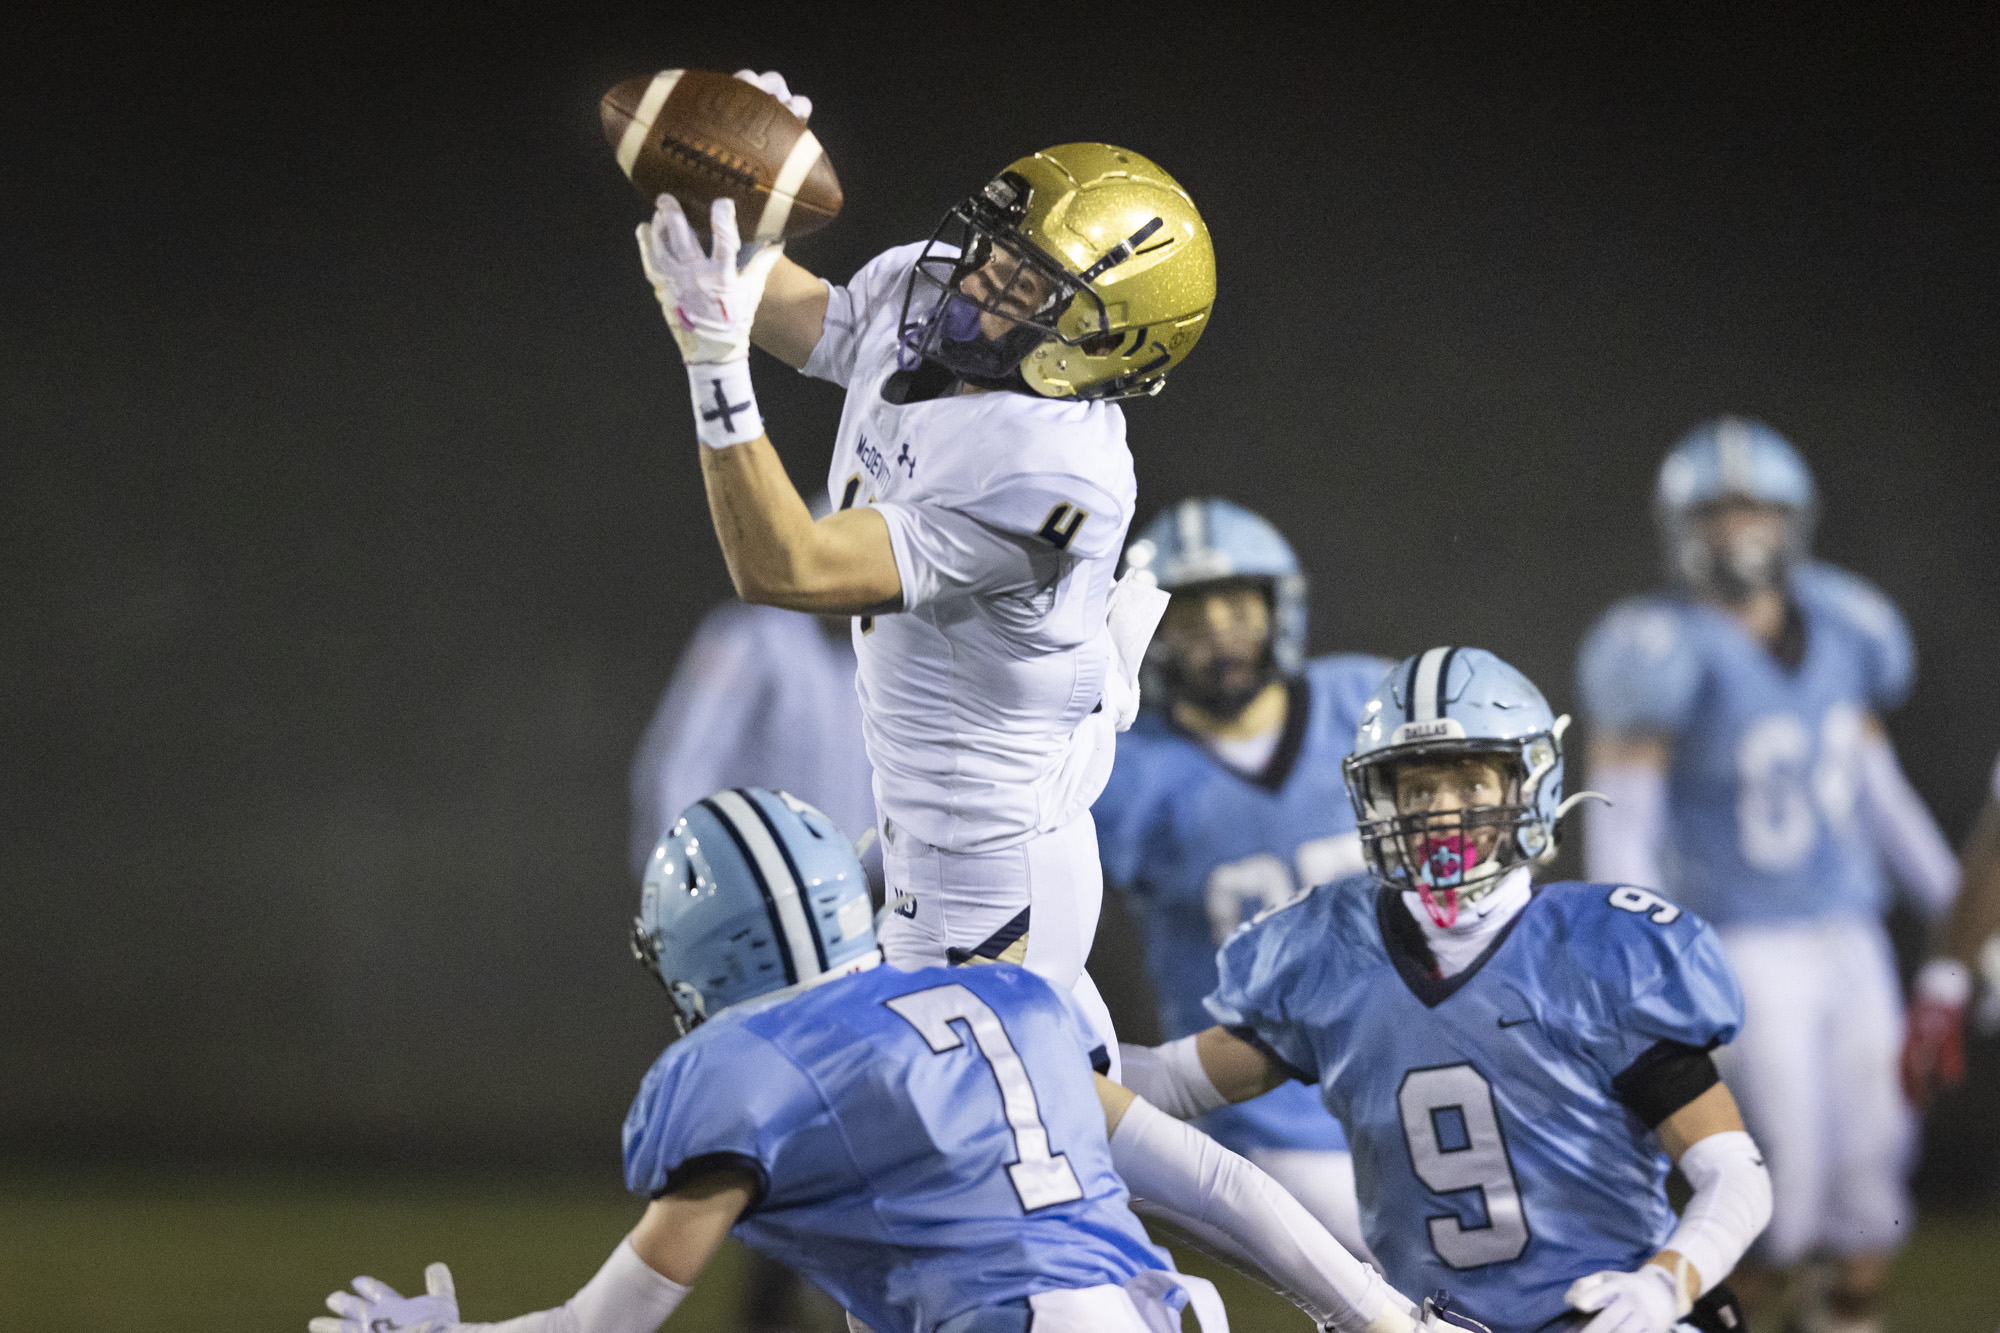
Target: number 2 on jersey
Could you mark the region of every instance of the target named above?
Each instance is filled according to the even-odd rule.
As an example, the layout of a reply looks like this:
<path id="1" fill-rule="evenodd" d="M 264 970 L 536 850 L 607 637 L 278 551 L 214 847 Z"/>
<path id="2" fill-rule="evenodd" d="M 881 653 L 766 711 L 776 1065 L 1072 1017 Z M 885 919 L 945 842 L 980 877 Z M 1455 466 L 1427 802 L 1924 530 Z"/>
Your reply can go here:
<path id="1" fill-rule="evenodd" d="M 1484 1226 L 1466 1226 L 1456 1214 L 1433 1216 L 1426 1221 L 1432 1249 L 1444 1263 L 1458 1270 L 1518 1259 L 1531 1236 L 1488 1081 L 1469 1063 L 1409 1070 L 1398 1092 L 1399 1109 L 1414 1172 L 1424 1185 L 1439 1195 L 1478 1190 L 1486 1219 Z"/>
<path id="2" fill-rule="evenodd" d="M 965 986 L 951 983 L 887 1000 L 884 1004 L 915 1027 L 935 1054 L 961 1049 L 964 1043 L 953 1022 L 964 1022 L 989 1067 L 1000 1092 L 1003 1111 L 1014 1140 L 1016 1161 L 1006 1169 L 1025 1212 L 1081 1199 L 1084 1193 L 1065 1154 L 1052 1153 L 1036 1095 L 1021 1059 L 994 1010 Z"/>

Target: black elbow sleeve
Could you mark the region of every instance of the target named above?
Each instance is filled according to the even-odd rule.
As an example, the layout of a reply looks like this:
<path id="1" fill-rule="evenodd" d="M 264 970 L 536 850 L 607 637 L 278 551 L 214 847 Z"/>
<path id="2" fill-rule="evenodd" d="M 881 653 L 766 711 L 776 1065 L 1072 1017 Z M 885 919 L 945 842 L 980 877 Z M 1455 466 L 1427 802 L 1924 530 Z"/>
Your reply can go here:
<path id="1" fill-rule="evenodd" d="M 1645 1051 L 1612 1081 L 1613 1094 L 1652 1130 L 1721 1080 L 1709 1049 L 1664 1039 Z"/>

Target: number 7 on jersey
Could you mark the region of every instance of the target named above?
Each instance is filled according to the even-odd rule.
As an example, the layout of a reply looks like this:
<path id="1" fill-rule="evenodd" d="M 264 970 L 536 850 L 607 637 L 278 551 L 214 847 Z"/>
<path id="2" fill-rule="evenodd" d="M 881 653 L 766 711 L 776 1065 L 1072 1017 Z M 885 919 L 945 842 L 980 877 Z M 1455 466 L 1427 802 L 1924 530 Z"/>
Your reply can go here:
<path id="1" fill-rule="evenodd" d="M 1021 1059 L 994 1010 L 965 986 L 953 983 L 886 1000 L 884 1004 L 915 1027 L 936 1055 L 958 1050 L 964 1044 L 953 1022 L 963 1022 L 990 1068 L 1000 1093 L 1004 1114 L 1014 1140 L 1017 1160 L 1006 1168 L 1025 1212 L 1081 1199 L 1084 1193 L 1065 1154 L 1052 1153 L 1036 1095 Z"/>

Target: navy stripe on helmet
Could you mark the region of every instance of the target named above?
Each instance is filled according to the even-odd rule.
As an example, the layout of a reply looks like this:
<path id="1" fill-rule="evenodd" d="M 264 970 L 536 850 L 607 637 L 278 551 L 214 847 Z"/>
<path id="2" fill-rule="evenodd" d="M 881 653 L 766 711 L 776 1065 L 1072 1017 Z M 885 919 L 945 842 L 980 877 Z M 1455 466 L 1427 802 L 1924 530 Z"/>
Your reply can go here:
<path id="1" fill-rule="evenodd" d="M 825 941 L 822 936 L 819 922 L 808 897 L 806 881 L 799 869 L 784 838 L 770 816 L 747 789 L 737 788 L 736 792 L 750 806 L 769 833 L 798 889 L 798 898 L 810 931 L 818 965 L 822 973 L 830 968 Z"/>
<path id="2" fill-rule="evenodd" d="M 796 966 L 786 942 L 787 936 L 773 892 L 756 858 L 732 820 L 713 800 L 704 797 L 699 804 L 711 813 L 732 839 L 762 894 L 784 971 L 787 985 L 797 984 L 799 980 Z"/>
<path id="3" fill-rule="evenodd" d="M 1414 720 L 1416 711 L 1415 702 L 1416 678 L 1425 653 L 1419 653 L 1411 657 L 1403 691 L 1403 721 Z"/>
<path id="4" fill-rule="evenodd" d="M 1449 672 L 1459 647 L 1453 646 L 1446 650 L 1438 671 L 1435 693 L 1435 717 L 1441 719 L 1447 717 L 1447 688 Z"/>

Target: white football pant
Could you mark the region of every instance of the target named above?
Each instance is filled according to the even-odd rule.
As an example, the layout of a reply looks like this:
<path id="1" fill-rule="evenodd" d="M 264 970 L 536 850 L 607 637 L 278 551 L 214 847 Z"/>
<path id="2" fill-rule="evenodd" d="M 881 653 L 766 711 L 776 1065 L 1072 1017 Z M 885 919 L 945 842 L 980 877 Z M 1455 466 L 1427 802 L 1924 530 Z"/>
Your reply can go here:
<path id="1" fill-rule="evenodd" d="M 951 949 L 1020 963 L 1058 988 L 1071 991 L 1107 1049 L 1115 1082 L 1119 1074 L 1116 1036 L 1109 1013 L 1085 967 L 1102 907 L 1103 883 L 1094 821 L 1087 812 L 1062 827 L 997 852 L 956 853 L 932 846 L 884 818 L 882 835 L 884 875 L 890 909 L 877 936 L 887 963 L 906 970 L 948 964 Z M 1026 932 L 1007 940 L 1026 912 Z"/>
<path id="2" fill-rule="evenodd" d="M 1914 1137 L 1912 1119 L 1901 1094 L 1897 1068 L 1904 1027 L 1901 999 L 1887 935 L 1876 921 L 1838 918 L 1811 922 L 1731 926 L 1718 931 L 1746 996 L 1746 1019 L 1741 1035 L 1717 1052 L 1718 1065 L 1767 1161 L 1774 1193 L 1773 1219 L 1759 1243 L 1759 1254 L 1771 1265 L 1788 1266 L 1817 1251 L 1840 1257 L 1893 1252 L 1908 1238 L 1914 1215 L 1905 1184 Z"/>

